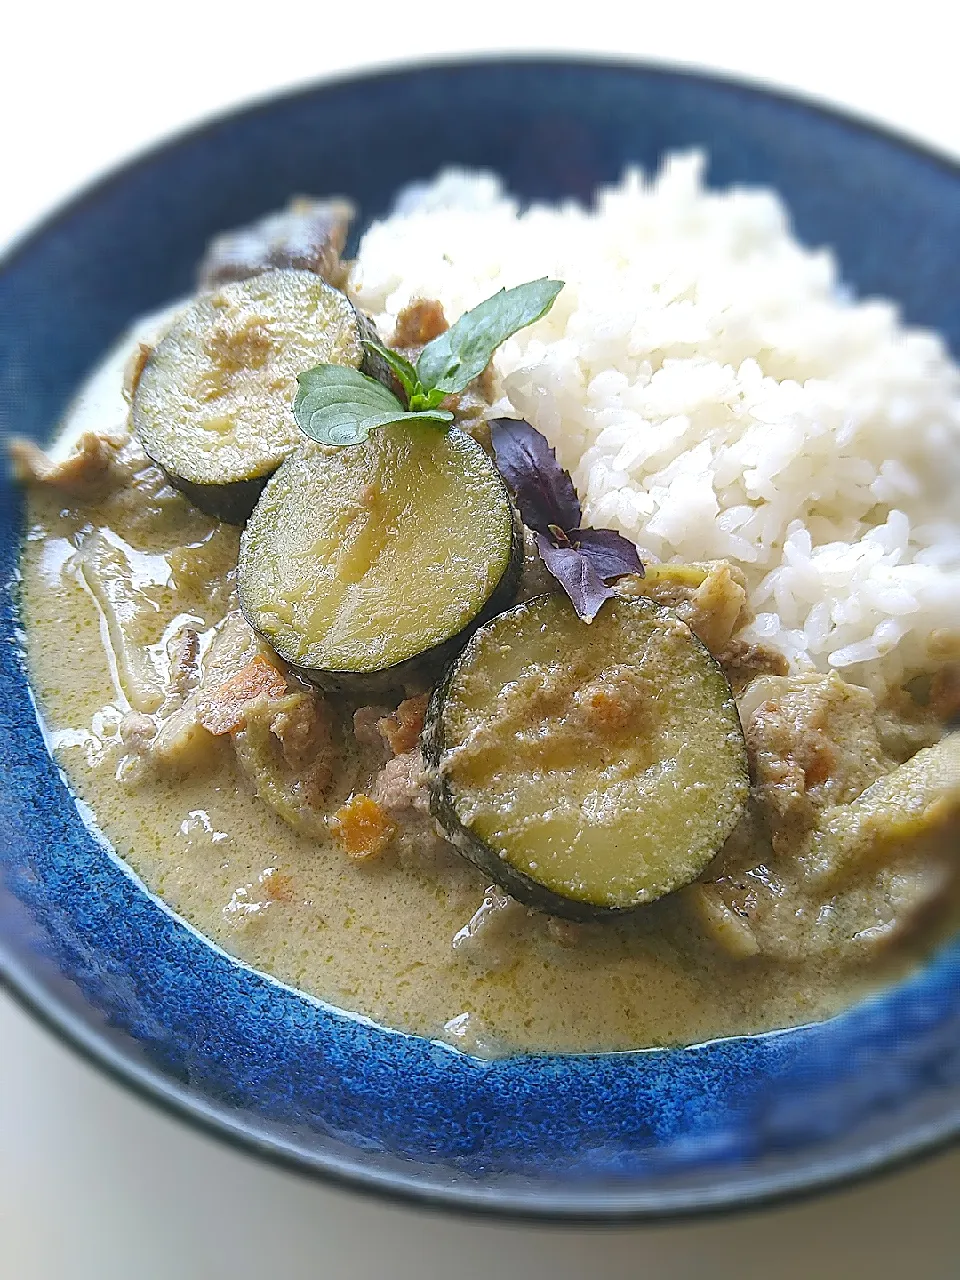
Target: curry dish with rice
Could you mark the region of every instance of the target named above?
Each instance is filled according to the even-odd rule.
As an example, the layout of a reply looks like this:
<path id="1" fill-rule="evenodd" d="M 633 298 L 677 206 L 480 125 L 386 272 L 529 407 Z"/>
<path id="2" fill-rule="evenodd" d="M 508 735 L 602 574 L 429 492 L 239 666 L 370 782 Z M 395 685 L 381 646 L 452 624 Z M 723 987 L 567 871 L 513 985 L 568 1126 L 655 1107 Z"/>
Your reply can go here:
<path id="1" fill-rule="evenodd" d="M 440 299 L 417 295 L 399 306 L 391 330 L 365 313 L 363 270 L 342 261 L 349 210 L 344 202 L 316 201 L 214 243 L 201 267 L 198 296 L 125 340 L 86 385 L 52 454 L 14 441 L 13 460 L 30 492 L 21 599 L 32 679 L 55 754 L 110 841 L 162 900 L 238 958 L 338 1007 L 475 1054 L 608 1051 L 687 1043 L 822 1020 L 906 973 L 957 925 L 960 811 L 960 627 L 931 627 L 922 654 L 891 682 L 858 667 L 824 669 L 758 633 L 757 586 L 738 557 L 662 555 L 612 529 L 587 527 L 598 504 L 576 489 L 541 430 L 505 409 L 510 377 L 492 353 L 527 328 L 532 345 L 571 286 L 546 278 L 493 293 L 450 326 Z"/>

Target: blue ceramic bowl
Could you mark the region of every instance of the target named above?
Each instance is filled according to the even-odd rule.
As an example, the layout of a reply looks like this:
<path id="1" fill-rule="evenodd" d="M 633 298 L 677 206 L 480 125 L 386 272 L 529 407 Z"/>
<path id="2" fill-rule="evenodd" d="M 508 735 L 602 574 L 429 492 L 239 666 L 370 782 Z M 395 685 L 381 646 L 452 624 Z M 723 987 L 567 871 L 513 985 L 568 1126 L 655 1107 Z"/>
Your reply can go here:
<path id="1" fill-rule="evenodd" d="M 585 1057 L 532 1057 L 485 1063 L 342 1014 L 237 963 L 212 946 L 151 896 L 86 823 L 45 746 L 21 660 L 15 584 L 21 517 L 20 497 L 6 486 L 0 511 L 2 674 L 0 709 L 0 967 L 11 990 L 89 1057 L 171 1110 L 266 1156 L 347 1184 L 456 1207 L 545 1217 L 595 1219 L 717 1210 L 839 1182 L 943 1143 L 960 1131 L 960 945 L 947 946 L 913 979 L 823 1025 L 677 1050 Z M 586 196 L 633 161 L 651 167 L 665 150 L 698 144 L 709 150 L 712 183 L 766 183 L 783 193 L 804 241 L 835 246 L 846 278 L 860 291 L 894 297 L 909 320 L 937 328 L 960 349 L 960 170 L 910 144 L 803 102 L 700 75 L 612 63 L 532 59 L 471 61 L 347 79 L 255 106 L 160 147 L 82 195 L 18 246 L 0 272 L 0 429 L 45 437 L 87 369 L 133 318 L 188 290 L 195 262 L 210 234 L 276 208 L 297 190 L 348 192 L 368 219 L 385 211 L 397 187 L 452 163 L 496 168 L 525 197 Z"/>

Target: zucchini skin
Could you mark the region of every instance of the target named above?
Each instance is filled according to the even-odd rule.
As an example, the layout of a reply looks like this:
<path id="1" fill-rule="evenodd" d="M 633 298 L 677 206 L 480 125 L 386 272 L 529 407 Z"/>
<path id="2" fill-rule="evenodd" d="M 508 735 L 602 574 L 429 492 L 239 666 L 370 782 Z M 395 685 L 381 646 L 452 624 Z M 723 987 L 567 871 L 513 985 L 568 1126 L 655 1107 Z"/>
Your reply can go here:
<path id="1" fill-rule="evenodd" d="M 438 671 L 455 658 L 476 630 L 495 616 L 510 609 L 516 597 L 523 565 L 524 545 L 522 525 L 511 501 L 513 516 L 512 542 L 508 564 L 482 610 L 457 634 L 415 656 L 380 670 L 369 672 L 334 671 L 303 667 L 278 650 L 279 655 L 293 670 L 328 692 L 355 698 L 374 697 L 403 690 L 407 695 L 427 691 L 436 680 Z M 270 638 L 259 631 L 241 593 L 240 606 L 248 623 L 266 643 L 272 646 Z"/>
<path id="2" fill-rule="evenodd" d="M 514 898 L 529 908 L 577 922 L 623 919 L 642 911 L 659 899 L 650 899 L 627 906 L 602 905 L 567 897 L 553 891 L 516 868 L 493 847 L 460 819 L 449 779 L 442 769 L 442 761 L 447 747 L 444 728 L 444 713 L 447 697 L 462 665 L 471 660 L 469 643 L 447 668 L 432 692 L 425 717 L 421 746 L 427 773 L 430 811 L 447 841 Z M 692 641 L 706 656 L 722 680 L 726 681 L 719 667 L 702 642 L 691 632 Z M 558 593 L 548 592 L 515 606 L 518 611 Z M 732 825 L 719 841 L 714 856 L 719 852 L 732 830 Z M 731 691 L 730 699 L 742 740 L 742 730 Z M 678 883 L 659 896 L 664 896 L 684 886 Z"/>
<path id="3" fill-rule="evenodd" d="M 156 462 L 169 481 L 193 506 L 221 522 L 237 526 L 243 526 L 254 508 L 269 478 L 265 476 L 223 484 L 197 484 L 177 475 Z"/>

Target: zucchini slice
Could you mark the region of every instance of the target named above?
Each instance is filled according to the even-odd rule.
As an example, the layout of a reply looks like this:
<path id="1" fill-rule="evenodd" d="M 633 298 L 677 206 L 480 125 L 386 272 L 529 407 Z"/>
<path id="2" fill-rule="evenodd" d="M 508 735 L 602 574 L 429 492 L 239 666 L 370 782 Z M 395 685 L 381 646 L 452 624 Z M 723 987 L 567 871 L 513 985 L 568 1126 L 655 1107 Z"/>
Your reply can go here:
<path id="1" fill-rule="evenodd" d="M 285 660 L 328 689 L 363 694 L 416 682 L 425 664 L 448 656 L 471 628 L 514 600 L 522 557 L 522 540 L 505 486 L 491 459 L 471 437 L 456 429 L 444 432 L 429 424 L 407 422 L 379 428 L 359 445 L 332 449 L 309 444 L 287 461 L 268 484 L 241 538 L 238 582 L 241 605 L 251 625 Z"/>
<path id="2" fill-rule="evenodd" d="M 253 507 L 267 479 L 303 440 L 292 410 L 297 374 L 323 361 L 359 367 L 364 359 L 364 323 L 346 297 L 312 272 L 291 269 L 269 271 L 198 297 L 179 317 L 148 358 L 137 385 L 132 406 L 133 426 L 146 452 L 195 505 L 222 520 L 241 524 Z"/>
<path id="3" fill-rule="evenodd" d="M 731 689 L 715 661 L 675 612 L 643 598 L 607 600 L 590 626 L 580 621 L 566 596 L 550 593 L 522 603 L 479 629 L 432 694 L 422 743 L 431 777 L 431 810 L 451 842 L 518 900 L 549 913 L 582 920 L 636 908 L 693 881 L 713 858 L 744 813 L 749 784 L 745 744 Z"/>

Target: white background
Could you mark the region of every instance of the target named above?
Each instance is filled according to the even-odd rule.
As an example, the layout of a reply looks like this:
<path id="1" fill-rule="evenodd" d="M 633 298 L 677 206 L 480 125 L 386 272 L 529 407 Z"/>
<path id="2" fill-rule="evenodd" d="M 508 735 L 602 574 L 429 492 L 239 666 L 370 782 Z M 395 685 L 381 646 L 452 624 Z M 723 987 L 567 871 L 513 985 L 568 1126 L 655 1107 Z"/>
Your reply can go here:
<path id="1" fill-rule="evenodd" d="M 328 1280 L 403 1280 L 616 1277 L 808 1280 L 956 1277 L 960 1272 L 960 1150 L 865 1186 L 783 1209 L 712 1222 L 597 1231 L 510 1227 L 418 1213 L 333 1191 L 261 1166 L 156 1113 L 78 1061 L 0 996 L 0 1280 Z M 0 86 L 0 244 L 89 178 L 172 130 L 241 100 L 338 71 L 414 58 L 503 49 L 593 51 L 701 65 L 813 94 L 878 119 L 960 156 L 959 43 L 951 4 L 920 0 L 900 4 L 737 2 L 643 4 L 591 0 L 577 11 L 516 1 L 333 5 L 275 0 L 257 7 L 171 0 L 139 4 L 21 2 L 3 17 Z"/>

